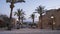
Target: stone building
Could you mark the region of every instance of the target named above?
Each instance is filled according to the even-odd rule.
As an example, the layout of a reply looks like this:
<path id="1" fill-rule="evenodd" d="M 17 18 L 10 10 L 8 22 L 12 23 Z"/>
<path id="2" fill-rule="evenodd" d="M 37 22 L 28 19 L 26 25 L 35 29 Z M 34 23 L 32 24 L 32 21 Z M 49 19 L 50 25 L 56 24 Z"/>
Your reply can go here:
<path id="1" fill-rule="evenodd" d="M 45 15 L 42 16 L 42 21 L 44 30 L 45 29 L 51 29 L 52 25 L 52 20 L 51 18 L 52 14 L 54 18 L 53 19 L 53 25 L 55 29 L 59 27 L 60 27 L 60 7 L 59 9 L 55 9 L 47 10 Z"/>
<path id="2" fill-rule="evenodd" d="M 4 24 L 4 21 L 1 17 L 0 20 L 0 27 L 6 26 Z"/>

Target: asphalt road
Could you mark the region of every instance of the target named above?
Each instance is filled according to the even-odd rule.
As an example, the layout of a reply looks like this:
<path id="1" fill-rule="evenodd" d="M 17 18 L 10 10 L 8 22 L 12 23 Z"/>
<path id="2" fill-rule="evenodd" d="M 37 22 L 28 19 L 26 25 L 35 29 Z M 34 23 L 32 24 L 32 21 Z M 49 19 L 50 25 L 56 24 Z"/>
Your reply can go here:
<path id="1" fill-rule="evenodd" d="M 60 30 L 52 30 L 40 29 L 20 29 L 16 30 L 18 29 L 14 29 L 10 31 L 4 30 L 5 31 L 0 31 L 0 34 L 60 34 Z"/>

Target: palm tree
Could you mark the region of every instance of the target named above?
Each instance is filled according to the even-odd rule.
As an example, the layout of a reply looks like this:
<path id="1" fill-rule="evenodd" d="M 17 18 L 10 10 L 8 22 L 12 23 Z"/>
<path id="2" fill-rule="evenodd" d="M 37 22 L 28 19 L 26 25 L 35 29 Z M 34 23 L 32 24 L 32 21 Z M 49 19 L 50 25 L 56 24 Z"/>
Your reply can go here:
<path id="1" fill-rule="evenodd" d="M 12 0 L 12 3 L 11 0 L 6 0 L 6 2 L 10 2 L 11 3 L 10 8 L 11 8 L 11 12 L 10 12 L 10 19 L 12 19 L 12 11 L 13 11 L 14 5 L 16 3 L 20 2 L 20 3 L 25 2 L 25 0 L 18 0 L 17 2 L 16 0 Z M 15 1 L 16 1 L 16 2 Z"/>
<path id="2" fill-rule="evenodd" d="M 20 20 L 21 22 L 20 18 L 21 20 L 21 16 L 25 13 L 21 11 L 24 11 L 22 9 L 20 10 L 19 8 L 17 13 L 16 11 L 14 15 L 17 15 L 18 17 L 19 22 L 21 23 Z"/>
<path id="3" fill-rule="evenodd" d="M 34 25 L 34 22 L 35 14 L 31 14 L 31 17 Z"/>
<path id="4" fill-rule="evenodd" d="M 43 6 L 39 6 L 39 8 L 38 6 L 36 10 L 39 15 L 40 15 L 39 18 L 38 28 L 40 28 L 42 29 L 43 27 L 42 26 L 42 14 L 44 10 L 44 7 Z M 40 27 L 40 23 L 41 23 L 41 27 Z M 41 21 L 41 22 L 40 22 L 40 21 Z"/>
<path id="5" fill-rule="evenodd" d="M 21 17 L 22 23 L 23 25 L 23 20 L 25 20 L 24 13 Z"/>
<path id="6" fill-rule="evenodd" d="M 12 17 L 12 13 L 14 6 L 14 4 L 20 2 L 21 3 L 26 1 L 24 0 L 17 0 L 19 1 L 13 0 L 7 0 L 5 1 L 11 3 L 10 7 L 11 8 L 10 17 L 10 23 L 8 29 L 9 30 L 11 30 L 11 25 Z M 11 1 L 12 1 L 13 2 L 11 2 Z M 16 2 L 15 3 L 15 1 L 16 1 Z"/>

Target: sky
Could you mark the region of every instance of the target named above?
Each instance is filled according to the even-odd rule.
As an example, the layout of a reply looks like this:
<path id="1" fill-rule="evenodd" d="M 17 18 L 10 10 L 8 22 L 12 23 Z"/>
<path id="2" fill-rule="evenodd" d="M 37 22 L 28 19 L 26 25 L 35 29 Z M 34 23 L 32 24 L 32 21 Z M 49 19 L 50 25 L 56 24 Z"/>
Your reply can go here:
<path id="1" fill-rule="evenodd" d="M 14 16 L 14 12 L 16 12 L 18 8 L 19 9 L 23 9 L 24 13 L 25 11 L 26 16 L 25 16 L 27 19 L 28 21 L 30 16 L 33 12 L 37 12 L 34 10 L 40 5 L 45 6 L 45 9 L 49 9 L 47 10 L 51 9 L 55 9 L 60 8 L 60 0 L 24 0 L 27 2 L 23 3 L 18 3 L 14 4 L 15 8 L 14 6 L 13 13 L 13 17 L 16 18 L 18 17 L 16 16 Z M 0 14 L 4 14 L 10 16 L 10 3 L 7 3 L 6 0 L 0 0 Z M 38 18 L 37 16 L 35 20 L 38 20 Z M 38 15 L 37 13 L 36 16 Z"/>

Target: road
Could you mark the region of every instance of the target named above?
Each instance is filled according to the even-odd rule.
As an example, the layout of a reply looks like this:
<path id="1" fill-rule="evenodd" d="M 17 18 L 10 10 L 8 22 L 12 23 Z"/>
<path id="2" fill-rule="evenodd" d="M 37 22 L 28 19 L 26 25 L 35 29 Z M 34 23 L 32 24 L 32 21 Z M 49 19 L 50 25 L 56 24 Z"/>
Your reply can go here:
<path id="1" fill-rule="evenodd" d="M 10 31 L 4 30 L 5 31 L 0 31 L 0 34 L 60 34 L 60 30 L 52 30 L 40 29 L 20 29 L 16 30 L 18 29 L 14 29 Z"/>

